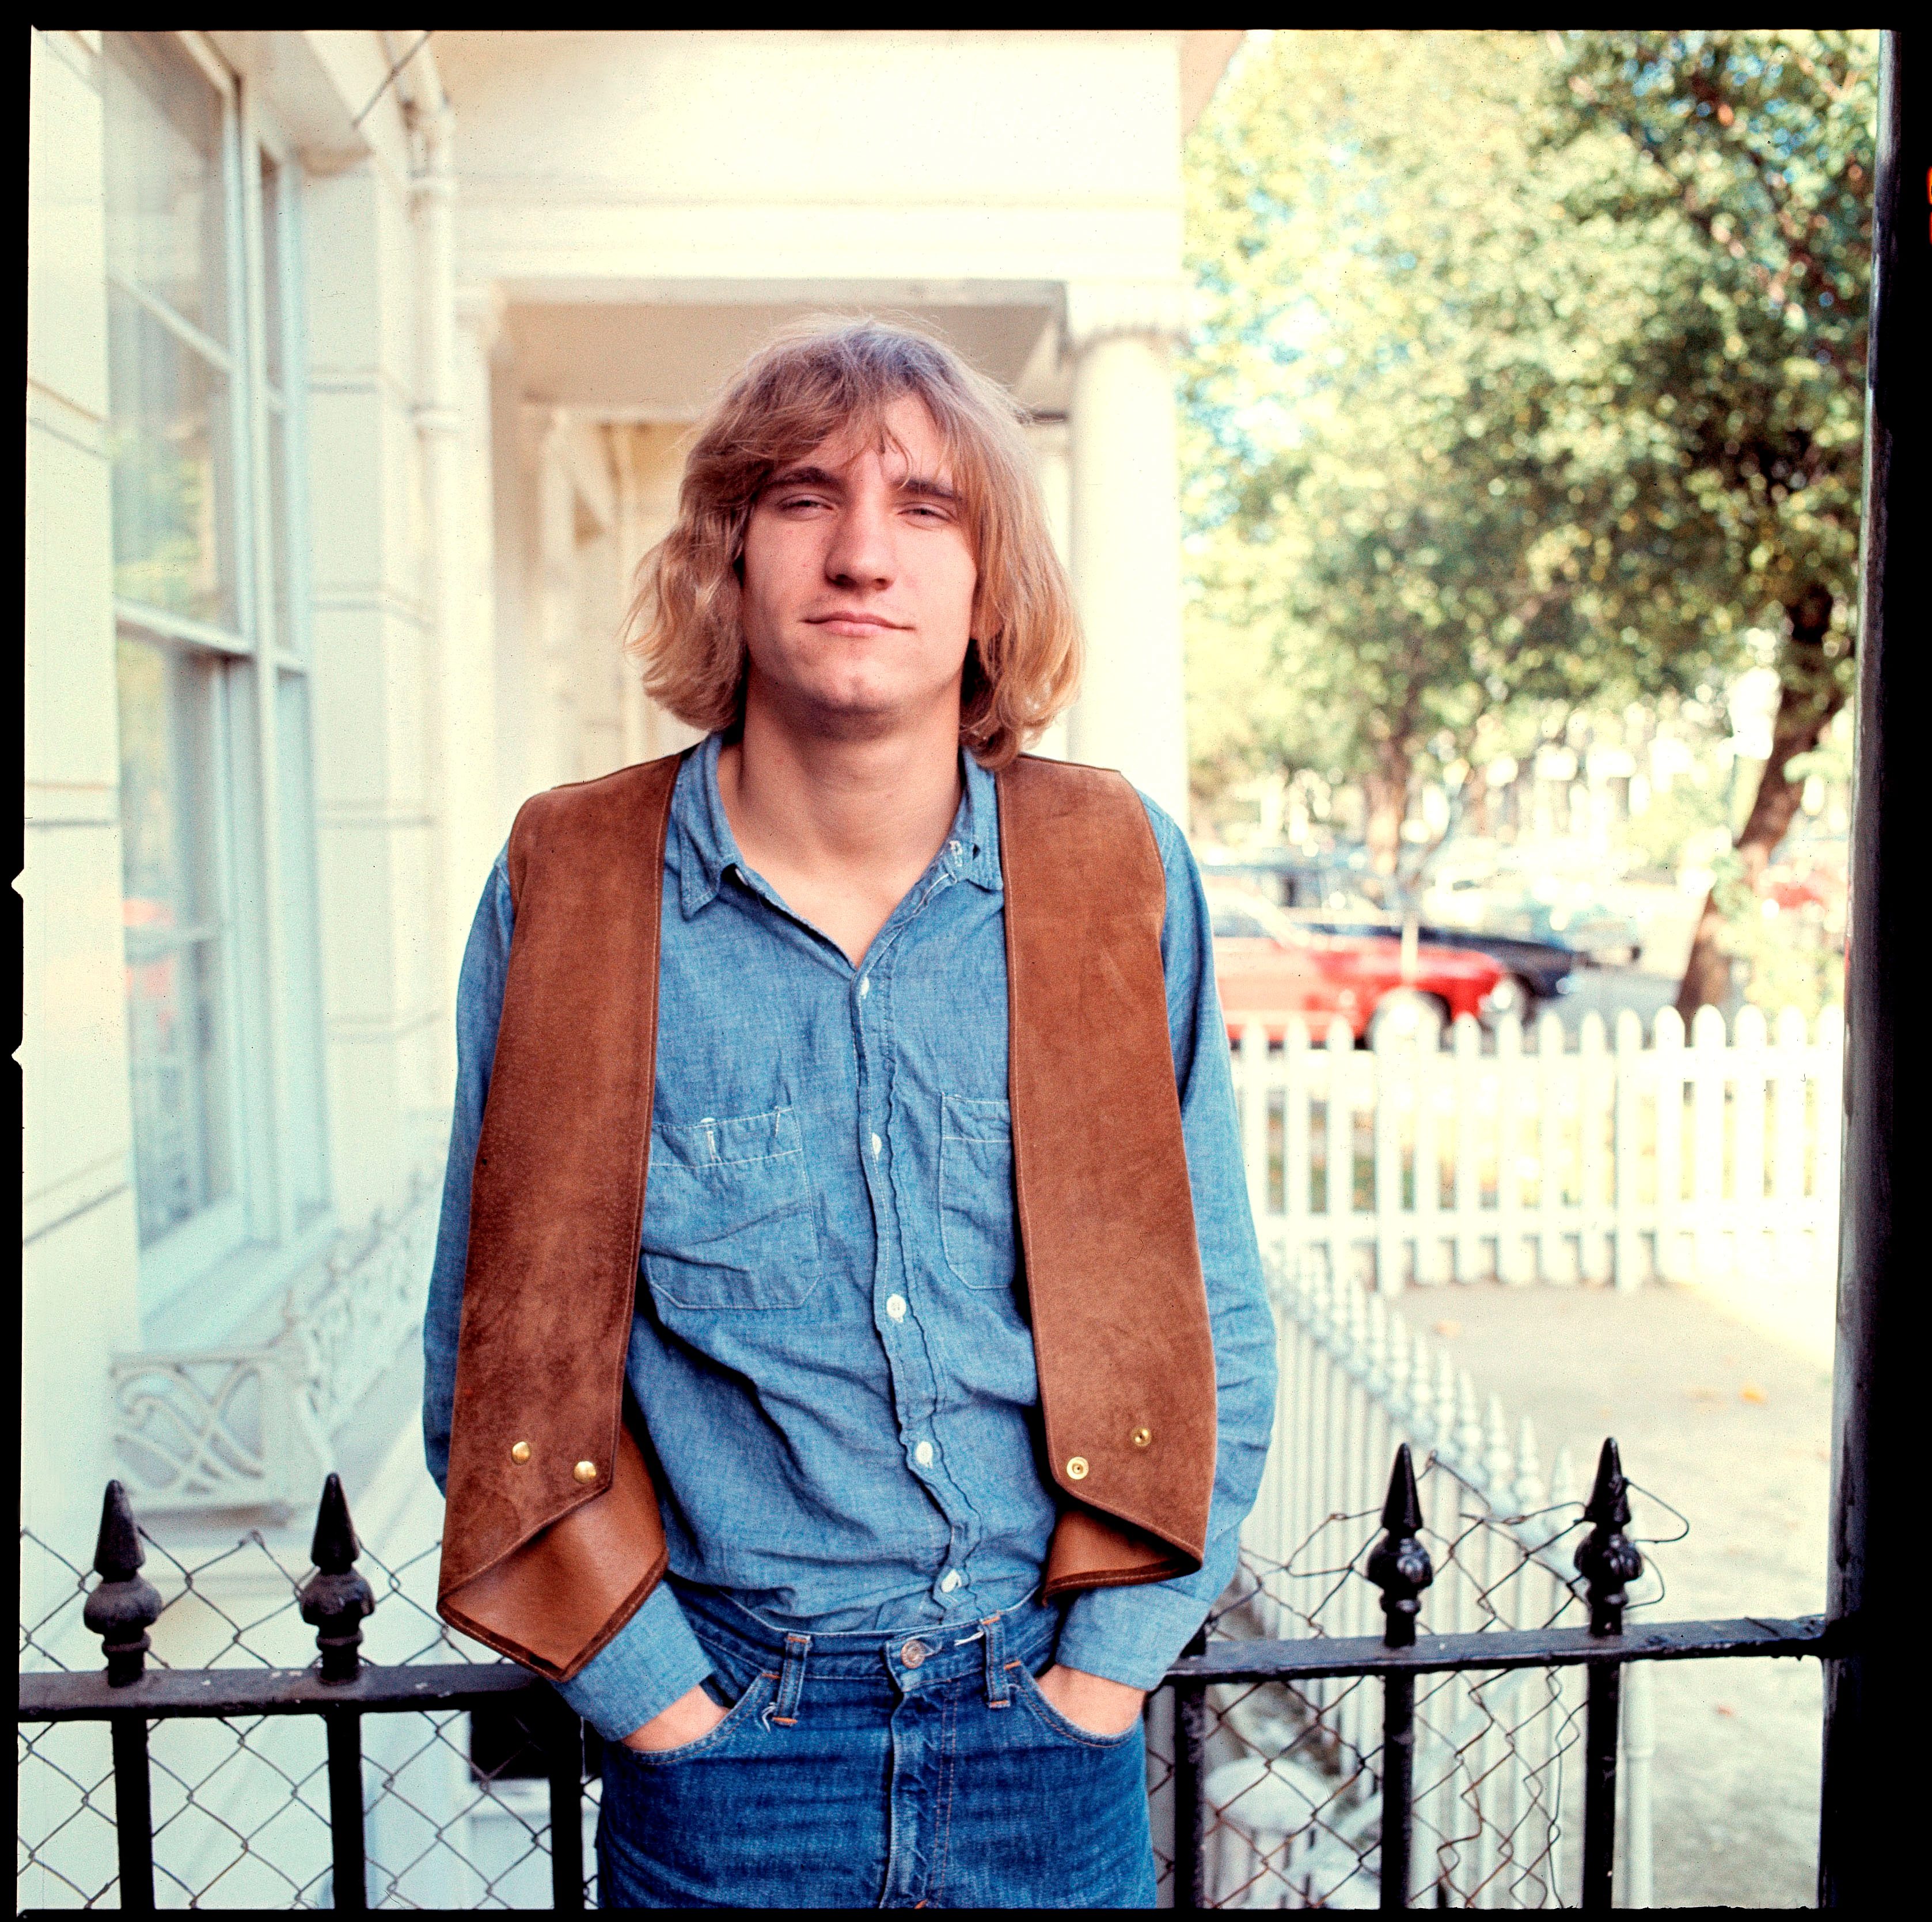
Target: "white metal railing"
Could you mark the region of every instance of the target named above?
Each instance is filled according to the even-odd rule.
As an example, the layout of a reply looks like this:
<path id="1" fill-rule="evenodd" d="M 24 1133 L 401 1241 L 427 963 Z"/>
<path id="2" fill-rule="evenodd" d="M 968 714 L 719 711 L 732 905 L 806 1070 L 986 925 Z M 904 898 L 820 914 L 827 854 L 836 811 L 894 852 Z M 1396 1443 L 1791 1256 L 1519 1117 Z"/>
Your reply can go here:
<path id="1" fill-rule="evenodd" d="M 1264 1247 L 1296 1272 L 1312 1257 L 1331 1274 L 1358 1275 L 1380 1290 L 1493 1276 L 1506 1282 L 1712 1279 L 1735 1274 L 1790 1279 L 1828 1273 L 1835 1260 L 1841 1125 L 1842 1017 L 1828 1009 L 1811 1028 L 1791 1010 L 1771 1022 L 1747 1006 L 1730 1032 L 1716 1009 L 1700 1010 L 1688 1038 L 1673 1010 L 1658 1014 L 1648 1044 L 1635 1014 L 1619 1014 L 1611 1037 L 1598 1014 L 1586 1014 L 1574 1049 L 1554 1014 L 1543 1015 L 1528 1038 L 1514 1020 L 1498 1023 L 1490 1049 L 1477 1023 L 1462 1017 L 1438 1046 L 1386 1038 L 1373 1053 L 1357 1050 L 1339 1020 L 1318 1046 L 1298 1017 L 1286 1020 L 1286 1040 L 1271 1047 L 1258 1021 L 1242 1032 L 1233 1060 L 1252 1203 Z"/>

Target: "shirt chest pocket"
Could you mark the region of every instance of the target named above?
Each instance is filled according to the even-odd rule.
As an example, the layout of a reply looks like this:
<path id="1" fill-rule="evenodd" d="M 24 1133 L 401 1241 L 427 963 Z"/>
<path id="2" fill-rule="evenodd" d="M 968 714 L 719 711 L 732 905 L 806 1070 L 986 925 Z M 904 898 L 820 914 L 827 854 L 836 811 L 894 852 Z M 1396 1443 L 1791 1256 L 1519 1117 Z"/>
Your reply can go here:
<path id="1" fill-rule="evenodd" d="M 802 1307 L 817 1287 L 821 1272 L 816 1200 L 808 1176 L 797 1116 L 789 1107 L 756 1116 L 658 1125 L 653 1130 L 643 1239 L 644 1270 L 654 1296 L 670 1307 L 717 1311 L 782 1311 Z"/>
<path id="2" fill-rule="evenodd" d="M 969 1288 L 992 1290 L 1011 1288 L 1017 1269 L 1010 1104 L 1005 1101 L 944 1095 L 938 1187 L 941 1243 L 946 1263 L 954 1276 Z"/>

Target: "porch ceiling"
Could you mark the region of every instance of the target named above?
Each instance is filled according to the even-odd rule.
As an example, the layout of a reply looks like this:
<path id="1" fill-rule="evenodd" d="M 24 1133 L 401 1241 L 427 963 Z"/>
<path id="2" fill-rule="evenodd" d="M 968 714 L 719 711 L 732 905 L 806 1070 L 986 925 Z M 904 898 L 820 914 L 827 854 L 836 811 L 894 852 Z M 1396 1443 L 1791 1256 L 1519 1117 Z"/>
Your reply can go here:
<path id="1" fill-rule="evenodd" d="M 744 359 L 782 325 L 806 314 L 874 313 L 908 321 L 938 335 L 984 372 L 1016 390 L 1026 404 L 1043 410 L 1064 405 L 1057 356 L 1058 290 L 1029 290 L 1026 296 L 970 303 L 895 300 L 883 290 L 826 284 L 782 302 L 512 302 L 505 317 L 523 398 L 531 402 L 591 412 L 608 419 L 677 421 L 694 419 Z"/>

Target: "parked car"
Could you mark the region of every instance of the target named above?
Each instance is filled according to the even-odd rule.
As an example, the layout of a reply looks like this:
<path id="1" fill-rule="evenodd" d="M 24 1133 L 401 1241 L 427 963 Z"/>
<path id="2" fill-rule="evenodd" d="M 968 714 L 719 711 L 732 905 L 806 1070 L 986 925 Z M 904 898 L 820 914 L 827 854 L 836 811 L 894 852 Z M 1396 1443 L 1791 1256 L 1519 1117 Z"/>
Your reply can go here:
<path id="1" fill-rule="evenodd" d="M 1359 1042 L 1390 1025 L 1402 1029 L 1437 1027 L 1454 1017 L 1490 1013 L 1492 998 L 1510 978 L 1506 969 L 1487 955 L 1436 944 L 1418 944 L 1414 971 L 1406 978 L 1400 934 L 1354 935 L 1327 933 L 1287 913 L 1250 888 L 1211 881 L 1207 888 L 1214 938 L 1216 974 L 1232 1040 L 1250 1020 L 1259 1019 L 1272 1041 L 1282 1038 L 1289 1014 L 1301 1014 L 1318 1038 L 1333 1017 L 1340 1016 Z"/>
<path id="2" fill-rule="evenodd" d="M 1485 1012 L 1492 1019 L 1506 1014 L 1526 1020 L 1538 1005 L 1569 991 L 1569 978 L 1580 960 L 1577 951 L 1563 943 L 1444 926 L 1424 920 L 1418 927 L 1418 945 L 1425 950 L 1452 950 L 1480 954 L 1495 962 L 1505 978 L 1490 994 Z M 1315 932 L 1359 938 L 1400 939 L 1400 917 L 1381 913 L 1343 914 L 1324 910 L 1306 918 L 1304 924 Z"/>
<path id="3" fill-rule="evenodd" d="M 1553 900 L 1532 895 L 1486 902 L 1479 926 L 1482 932 L 1568 947 L 1588 966 L 1615 961 L 1634 965 L 1642 958 L 1642 930 L 1634 918 L 1588 895 Z"/>

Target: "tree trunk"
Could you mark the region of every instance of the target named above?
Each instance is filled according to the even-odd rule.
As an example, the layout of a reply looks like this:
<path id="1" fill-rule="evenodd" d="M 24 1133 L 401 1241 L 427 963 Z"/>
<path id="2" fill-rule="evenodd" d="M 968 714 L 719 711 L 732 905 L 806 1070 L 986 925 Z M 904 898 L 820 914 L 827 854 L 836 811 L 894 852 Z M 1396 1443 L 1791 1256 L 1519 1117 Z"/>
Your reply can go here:
<path id="1" fill-rule="evenodd" d="M 1786 612 L 1788 627 L 1779 703 L 1774 720 L 1771 753 L 1762 770 L 1750 812 L 1734 845 L 1741 860 L 1743 880 L 1754 896 L 1760 881 L 1798 810 L 1802 787 L 1785 773 L 1790 761 L 1814 749 L 1846 698 L 1832 661 L 1824 651 L 1833 605 L 1829 593 L 1816 587 L 1808 589 Z M 1700 1006 L 1723 1005 L 1731 992 L 1731 964 L 1720 942 L 1724 917 L 1714 886 L 1702 906 L 1676 1005 L 1688 1025 Z"/>
<path id="2" fill-rule="evenodd" d="M 1401 847 L 1401 830 L 1406 816 L 1412 755 L 1406 742 L 1386 741 L 1376 744 L 1375 768 L 1363 778 L 1367 808 L 1365 838 L 1372 872 L 1380 876 L 1391 877 L 1397 872 Z"/>

